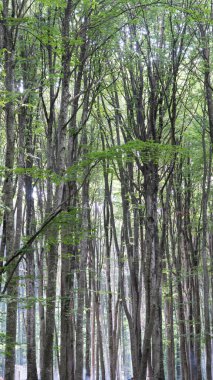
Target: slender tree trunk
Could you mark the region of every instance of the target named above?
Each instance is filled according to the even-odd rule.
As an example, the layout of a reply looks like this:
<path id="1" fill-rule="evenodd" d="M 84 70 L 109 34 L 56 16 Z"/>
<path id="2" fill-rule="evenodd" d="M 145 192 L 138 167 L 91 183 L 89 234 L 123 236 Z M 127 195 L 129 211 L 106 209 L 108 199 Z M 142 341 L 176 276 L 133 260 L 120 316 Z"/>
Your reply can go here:
<path id="1" fill-rule="evenodd" d="M 86 279 L 86 292 L 85 297 L 86 317 L 86 339 L 85 358 L 86 378 L 90 379 L 91 373 L 91 322 L 91 269 L 90 260 L 91 262 L 90 255 L 92 254 L 91 247 L 91 243 L 90 245 L 90 250 L 88 260 L 88 268 L 89 272 Z"/>
<path id="2" fill-rule="evenodd" d="M 180 335 L 180 346 L 181 366 L 182 380 L 190 379 L 190 370 L 188 352 L 187 342 L 186 335 L 186 327 L 185 312 L 183 292 L 182 269 L 182 262 L 183 258 L 182 258 L 184 250 L 182 226 L 183 212 L 183 208 L 181 195 L 182 175 L 182 161 L 178 168 L 177 178 L 176 199 L 176 204 L 177 226 L 177 255 L 175 259 L 176 273 L 176 283 L 178 295 L 178 319 Z"/>
<path id="3" fill-rule="evenodd" d="M 78 287 L 78 304 L 77 309 L 76 332 L 76 355 L 77 361 L 76 359 L 75 380 L 81 380 L 83 375 L 84 361 L 83 349 L 84 345 L 83 329 L 84 313 L 85 292 L 85 288 L 86 282 L 85 283 L 86 273 L 86 267 L 88 248 L 88 223 L 89 201 L 89 185 L 87 179 L 83 185 L 82 192 L 82 207 L 83 205 L 82 214 L 82 227 L 83 235 L 82 240 L 80 246 L 79 270 Z"/>
<path id="4" fill-rule="evenodd" d="M 10 170 L 13 169 L 14 163 L 15 135 L 15 108 L 12 99 L 6 101 L 5 108 L 6 138 L 6 144 L 5 167 L 9 170 L 6 174 L 3 190 L 3 197 L 5 209 L 5 231 L 6 253 L 7 258 L 12 256 L 14 248 L 14 219 L 13 198 L 14 190 L 13 175 Z M 17 301 L 17 281 L 13 279 L 10 283 L 7 290 L 8 303 L 7 304 L 6 336 L 5 359 L 5 380 L 14 380 L 15 362 L 16 327 Z M 3 17 L 5 22 L 3 26 L 3 40 L 5 51 L 4 57 L 5 59 L 5 88 L 9 97 L 13 94 L 14 88 L 14 70 L 15 66 L 14 57 L 14 52 L 13 29 L 9 25 L 8 21 L 9 13 L 9 6 L 8 1 L 3 1 Z M 13 268 L 8 271 L 8 279 Z"/>
<path id="5" fill-rule="evenodd" d="M 211 373 L 211 366 L 212 368 L 211 362 L 212 358 L 211 347 L 211 331 L 210 320 L 209 297 L 209 275 L 207 262 L 208 258 L 207 238 L 208 218 L 208 202 L 210 185 L 211 169 L 212 152 L 212 148 L 210 148 L 210 152 L 209 167 L 208 167 L 206 147 L 205 138 L 205 128 L 203 131 L 203 151 L 204 163 L 203 182 L 203 186 L 202 190 L 203 194 L 202 205 L 202 220 L 203 224 L 202 243 L 202 253 L 203 275 L 203 281 L 204 313 L 205 338 L 206 354 L 206 375 L 207 379 L 211 379 L 212 374 Z"/>
<path id="6" fill-rule="evenodd" d="M 29 305 L 27 305 L 27 380 L 37 380 L 38 378 L 37 374 L 36 359 L 36 319 L 35 296 L 35 270 L 34 249 L 30 248 L 26 256 L 27 277 L 26 282 L 26 292 L 28 299 Z M 26 205 L 26 236 L 31 236 L 34 230 L 33 226 L 35 222 L 34 217 L 34 207 L 33 192 L 32 177 L 26 174 L 25 179 Z M 32 158 L 34 153 L 32 149 L 33 145 L 32 140 L 32 123 L 30 119 L 25 116 L 25 126 L 27 135 L 26 140 L 26 152 L 27 156 L 26 161 L 26 167 L 30 169 L 32 168 L 33 164 Z"/>
<path id="7" fill-rule="evenodd" d="M 103 343 L 101 326 L 100 317 L 100 304 L 99 297 L 97 294 L 96 299 L 96 312 L 97 330 L 97 334 L 99 346 L 100 353 L 99 351 L 100 360 L 101 374 L 101 379 L 104 380 L 105 380 L 105 369 L 104 356 L 104 352 Z"/>

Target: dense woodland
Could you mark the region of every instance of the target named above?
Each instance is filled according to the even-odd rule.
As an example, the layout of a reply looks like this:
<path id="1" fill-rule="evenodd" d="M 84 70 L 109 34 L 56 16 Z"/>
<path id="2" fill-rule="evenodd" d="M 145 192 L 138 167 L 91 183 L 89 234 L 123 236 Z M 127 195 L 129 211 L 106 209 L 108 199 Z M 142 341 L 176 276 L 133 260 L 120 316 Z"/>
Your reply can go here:
<path id="1" fill-rule="evenodd" d="M 0 310 L 0 376 L 5 380 L 128 380 L 213 380 L 213 187 L 212 178 L 213 115 L 213 2 L 208 0 L 0 0 L 0 279 L 1 287 Z"/>

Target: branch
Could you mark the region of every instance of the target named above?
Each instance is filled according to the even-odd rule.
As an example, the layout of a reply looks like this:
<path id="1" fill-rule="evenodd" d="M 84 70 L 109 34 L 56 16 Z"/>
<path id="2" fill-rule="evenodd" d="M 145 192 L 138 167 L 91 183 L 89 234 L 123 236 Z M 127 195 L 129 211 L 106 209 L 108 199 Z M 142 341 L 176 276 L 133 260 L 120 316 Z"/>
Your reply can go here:
<path id="1" fill-rule="evenodd" d="M 61 203 L 49 216 L 43 223 L 35 233 L 29 239 L 23 246 L 23 247 L 17 250 L 14 254 L 14 255 L 9 258 L 3 266 L 1 270 L 0 271 L 0 275 L 1 275 L 6 272 L 6 267 L 15 259 L 21 255 L 23 256 L 26 252 L 27 248 L 30 247 L 37 237 L 45 228 L 63 209 L 62 207 L 67 201 L 67 199 Z"/>
<path id="2" fill-rule="evenodd" d="M 27 249 L 32 245 L 35 240 L 40 234 L 50 223 L 52 221 L 64 210 L 63 205 L 67 203 L 73 195 L 80 191 L 80 190 L 90 174 L 93 169 L 99 162 L 99 160 L 97 160 L 89 169 L 83 180 L 81 184 L 72 194 L 56 207 L 56 208 L 46 219 L 38 229 L 21 248 L 16 251 L 5 263 L 1 269 L 0 272 L 0 276 L 1 276 L 6 272 L 6 268 L 18 257 L 18 261 L 16 262 L 14 267 L 10 274 L 9 278 L 8 278 L 2 291 L 1 290 L 1 294 L 5 293 L 8 286 L 20 262 L 23 258 L 26 253 Z"/>

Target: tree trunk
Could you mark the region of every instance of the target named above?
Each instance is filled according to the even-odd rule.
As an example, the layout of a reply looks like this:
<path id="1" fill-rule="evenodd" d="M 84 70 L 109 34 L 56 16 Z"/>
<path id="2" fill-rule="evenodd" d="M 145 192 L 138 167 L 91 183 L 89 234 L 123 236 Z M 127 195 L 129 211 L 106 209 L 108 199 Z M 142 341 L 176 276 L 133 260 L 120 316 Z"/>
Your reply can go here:
<path id="1" fill-rule="evenodd" d="M 209 167 L 208 167 L 206 147 L 205 138 L 205 129 L 203 129 L 203 140 L 202 138 L 203 146 L 204 172 L 203 173 L 203 185 L 202 190 L 203 194 L 202 203 L 202 218 L 203 223 L 202 244 L 202 253 L 203 275 L 203 293 L 204 301 L 203 299 L 204 307 L 204 316 L 205 336 L 206 358 L 206 375 L 207 379 L 211 379 L 212 373 L 211 374 L 212 367 L 211 362 L 212 358 L 211 349 L 211 331 L 210 320 L 209 297 L 209 275 L 207 261 L 208 253 L 207 240 L 208 218 L 207 209 L 208 211 L 208 201 L 210 188 L 211 176 L 212 147 L 210 150 Z"/>
<path id="2" fill-rule="evenodd" d="M 13 175 L 11 171 L 14 165 L 15 133 L 15 108 L 12 100 L 7 100 L 5 107 L 6 139 L 6 143 L 5 166 L 8 170 L 3 187 L 3 198 L 5 209 L 5 231 L 6 253 L 6 257 L 8 258 L 13 255 L 14 247 L 14 217 L 13 200 L 14 190 Z M 14 380 L 15 362 L 16 327 L 17 303 L 17 282 L 14 278 L 10 283 L 7 289 L 7 309 L 6 332 L 5 361 L 5 380 Z M 3 26 L 3 42 L 5 51 L 4 56 L 5 62 L 4 66 L 5 72 L 5 89 L 9 97 L 13 94 L 14 88 L 14 67 L 15 69 L 14 52 L 13 29 L 9 25 L 8 21 L 9 13 L 9 6 L 8 1 L 3 1 L 3 18 L 5 22 Z M 11 266 L 6 276 L 9 278 L 13 269 Z"/>
<path id="3" fill-rule="evenodd" d="M 27 380 L 37 380 L 38 378 L 37 374 L 36 359 L 36 326 L 35 289 L 35 270 L 34 249 L 31 247 L 28 251 L 26 257 L 27 278 L 26 281 L 26 292 L 29 304 L 27 307 Z M 33 234 L 34 230 L 33 225 L 35 224 L 34 213 L 33 187 L 32 182 L 32 177 L 26 174 L 25 179 L 26 207 L 26 236 L 29 237 Z M 27 134 L 26 139 L 26 152 L 27 156 L 26 161 L 26 168 L 32 169 L 33 164 L 32 158 L 34 153 L 32 149 L 33 145 L 32 138 L 32 123 L 30 119 L 25 116 L 25 126 Z"/>

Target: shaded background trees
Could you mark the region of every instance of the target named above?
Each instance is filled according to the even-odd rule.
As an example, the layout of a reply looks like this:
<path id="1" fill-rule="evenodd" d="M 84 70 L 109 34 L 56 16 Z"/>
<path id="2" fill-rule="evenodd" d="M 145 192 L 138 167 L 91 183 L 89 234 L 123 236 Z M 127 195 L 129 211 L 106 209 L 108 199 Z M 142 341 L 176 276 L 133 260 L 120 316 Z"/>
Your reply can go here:
<path id="1" fill-rule="evenodd" d="M 81 379 L 85 376 L 95 379 L 125 379 L 132 376 L 136 379 L 212 379 L 212 331 L 212 156 L 211 3 L 195 1 L 152 3 L 130 1 L 102 2 L 40 1 L 31 2 L 23 0 L 18 2 L 2 1 L 0 26 L 1 36 L 0 107 L 2 146 L 1 151 L 1 300 L 1 375 L 12 380 L 19 369 L 22 379 Z"/>

